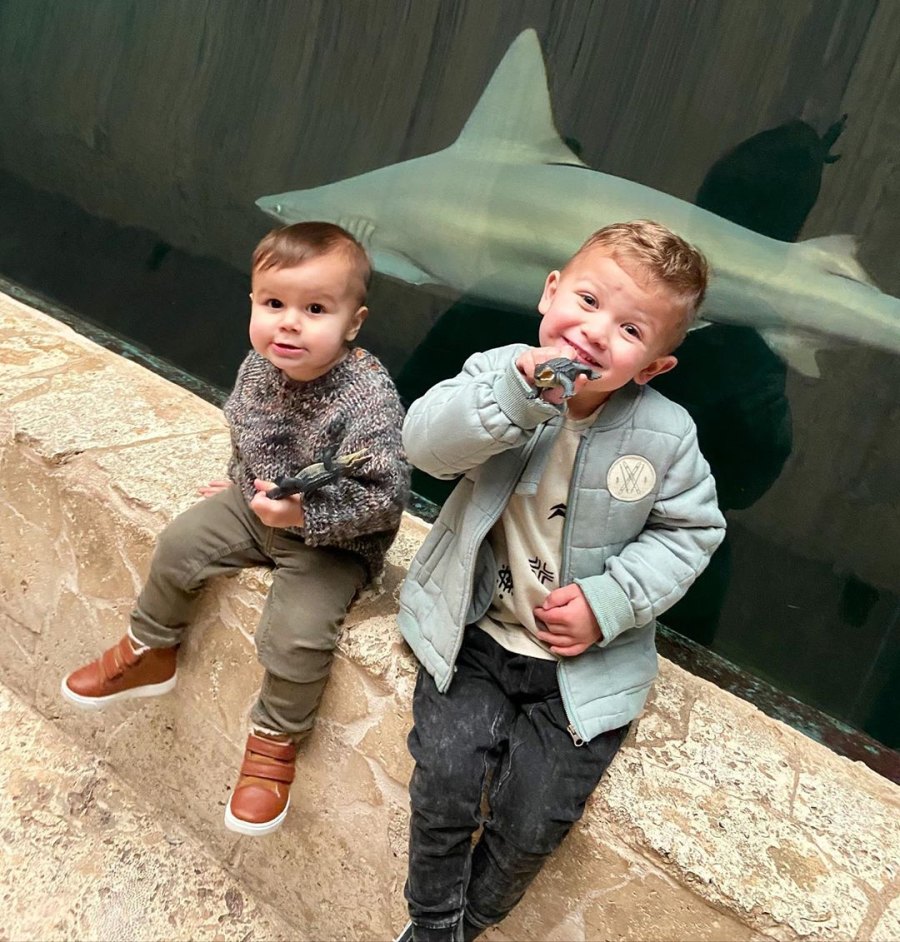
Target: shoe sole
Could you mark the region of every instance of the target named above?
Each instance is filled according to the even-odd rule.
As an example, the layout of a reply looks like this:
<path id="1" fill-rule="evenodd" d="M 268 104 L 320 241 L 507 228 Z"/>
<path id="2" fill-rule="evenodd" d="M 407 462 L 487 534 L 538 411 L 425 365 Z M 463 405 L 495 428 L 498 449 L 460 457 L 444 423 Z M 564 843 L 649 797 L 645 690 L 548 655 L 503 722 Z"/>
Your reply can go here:
<path id="1" fill-rule="evenodd" d="M 401 932 L 392 942 L 411 942 L 412 938 L 412 923 L 409 921 Z"/>
<path id="2" fill-rule="evenodd" d="M 224 819 L 225 827 L 229 830 L 247 836 L 258 837 L 267 835 L 280 827 L 287 815 L 290 805 L 290 795 L 284 809 L 277 817 L 267 822 L 257 823 L 248 822 L 237 818 L 231 810 L 231 797 L 226 808 Z"/>
<path id="3" fill-rule="evenodd" d="M 68 687 L 68 680 L 71 674 L 66 676 L 61 683 L 60 691 L 63 698 L 73 705 L 81 709 L 91 711 L 99 711 L 113 704 L 124 700 L 160 696 L 173 690 L 176 685 L 177 672 L 168 680 L 157 684 L 145 685 L 102 697 L 88 697 L 76 693 Z"/>

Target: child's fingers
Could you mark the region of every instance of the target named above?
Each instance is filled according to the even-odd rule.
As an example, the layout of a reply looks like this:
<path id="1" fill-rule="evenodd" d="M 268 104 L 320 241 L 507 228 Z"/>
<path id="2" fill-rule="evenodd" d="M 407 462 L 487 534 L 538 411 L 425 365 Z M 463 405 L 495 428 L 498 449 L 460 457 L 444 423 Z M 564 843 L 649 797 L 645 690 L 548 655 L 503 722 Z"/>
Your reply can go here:
<path id="1" fill-rule="evenodd" d="M 534 608 L 533 613 L 537 620 L 549 626 L 563 626 L 568 624 L 570 620 L 564 610 L 560 607 L 553 607 L 549 608 Z"/>
<path id="2" fill-rule="evenodd" d="M 574 644 L 579 643 L 580 639 L 576 639 L 573 635 L 564 632 L 542 631 L 536 631 L 536 637 L 545 643 L 555 646 L 568 646 Z"/>
<path id="3" fill-rule="evenodd" d="M 549 645 L 551 652 L 563 656 L 573 656 L 582 653 L 589 647 L 591 642 L 576 637 L 570 634 L 537 631 L 536 635 L 538 639 Z"/>
<path id="4" fill-rule="evenodd" d="M 581 592 L 576 584 L 571 583 L 552 590 L 545 598 L 541 607 L 545 609 L 549 609 L 559 607 L 566 605 L 574 599 Z"/>
<path id="5" fill-rule="evenodd" d="M 567 647 L 557 646 L 551 646 L 551 652 L 561 656 L 576 656 L 584 652 L 590 645 L 584 642 L 580 642 Z"/>

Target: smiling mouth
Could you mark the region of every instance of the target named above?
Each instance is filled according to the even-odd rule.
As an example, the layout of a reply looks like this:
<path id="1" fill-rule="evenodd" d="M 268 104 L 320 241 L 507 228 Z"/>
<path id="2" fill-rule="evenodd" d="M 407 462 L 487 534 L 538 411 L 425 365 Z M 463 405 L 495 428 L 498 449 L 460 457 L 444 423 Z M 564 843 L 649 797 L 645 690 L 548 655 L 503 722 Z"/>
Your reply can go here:
<path id="1" fill-rule="evenodd" d="M 277 352 L 286 354 L 299 353 L 303 351 L 303 348 L 284 343 L 274 342 L 273 341 L 272 346 Z"/>
<path id="2" fill-rule="evenodd" d="M 566 343 L 575 351 L 578 361 L 588 366 L 600 368 L 600 363 L 581 348 L 570 340 L 566 339 Z"/>

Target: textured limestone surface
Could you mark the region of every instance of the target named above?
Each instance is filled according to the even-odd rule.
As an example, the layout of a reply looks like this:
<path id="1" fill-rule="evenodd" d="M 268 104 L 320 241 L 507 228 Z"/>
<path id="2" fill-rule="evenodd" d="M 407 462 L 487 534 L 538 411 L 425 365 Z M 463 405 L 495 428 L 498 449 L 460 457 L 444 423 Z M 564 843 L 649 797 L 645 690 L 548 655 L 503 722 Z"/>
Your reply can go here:
<path id="1" fill-rule="evenodd" d="M 0 295 L 0 587 L 0 678 L 80 746 L 72 762 L 114 771 L 156 808 L 163 833 L 180 823 L 248 889 L 273 905 L 302 939 L 389 939 L 403 923 L 409 763 L 405 743 L 417 665 L 396 630 L 397 597 L 405 569 L 428 527 L 408 517 L 390 554 L 383 586 L 360 599 L 348 617 L 316 730 L 301 752 L 290 817 L 282 829 L 263 841 L 238 837 L 222 829 L 222 816 L 241 756 L 249 713 L 261 675 L 252 640 L 269 580 L 266 570 L 250 570 L 205 592 L 179 660 L 179 685 L 170 696 L 87 715 L 67 707 L 58 695 L 60 677 L 120 637 L 162 525 L 194 500 L 197 484 L 223 473 L 229 449 L 222 414 L 183 390 L 99 348 L 51 319 Z M 650 702 L 575 829 L 512 916 L 485 936 L 488 942 L 554 940 L 880 939 L 897 938 L 900 919 L 900 789 L 762 714 L 753 707 L 665 662 Z"/>
<path id="2" fill-rule="evenodd" d="M 256 898 L 173 819 L 164 816 L 120 780 L 106 763 L 78 746 L 0 684 L 0 840 L 4 851 L 0 872 L 0 938 L 19 942 L 81 939 L 114 940 L 215 940 L 241 942 L 296 939 L 297 930 Z"/>

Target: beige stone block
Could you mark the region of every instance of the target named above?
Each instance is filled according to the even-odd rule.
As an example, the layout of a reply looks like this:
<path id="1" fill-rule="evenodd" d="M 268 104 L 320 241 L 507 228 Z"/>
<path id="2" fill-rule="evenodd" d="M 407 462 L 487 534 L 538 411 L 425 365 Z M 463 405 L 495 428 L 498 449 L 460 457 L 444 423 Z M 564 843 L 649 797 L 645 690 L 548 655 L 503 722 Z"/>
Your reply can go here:
<path id="1" fill-rule="evenodd" d="M 598 810 L 605 807 L 633 848 L 650 850 L 677 870 L 679 881 L 695 886 L 699 894 L 717 905 L 752 915 L 749 922 L 764 932 L 781 925 L 786 936 L 815 934 L 816 938 L 836 940 L 855 936 L 867 910 L 867 899 L 858 882 L 827 857 L 808 832 L 790 818 L 790 792 L 784 784 L 793 780 L 791 769 L 785 769 L 772 742 L 759 734 L 766 726 L 745 703 L 731 703 L 730 728 L 723 728 L 724 714 L 698 698 L 693 707 L 688 740 L 646 748 L 625 745 L 595 796 L 596 806 L 585 817 L 585 827 L 599 838 L 606 829 Z M 745 709 L 754 720 L 745 725 L 735 720 Z"/>
<path id="2" fill-rule="evenodd" d="M 176 693 L 161 697 L 124 701 L 97 713 L 86 713 L 74 727 L 69 720 L 77 711 L 68 709 L 60 718 L 59 727 L 75 735 L 106 762 L 120 777 L 159 807 L 162 820 L 172 817 L 182 823 L 227 858 L 235 836 L 224 830 L 223 817 L 230 788 L 236 778 L 240 757 L 234 758 L 237 746 L 227 740 L 222 731 L 203 718 L 186 710 Z"/>
<path id="3" fill-rule="evenodd" d="M 21 400 L 26 400 L 47 387 L 50 382 L 50 376 L 16 375 L 8 376 L 0 372 L 0 411 L 0 442 L 11 442 L 15 436 L 16 427 L 14 417 L 8 410 L 11 405 Z"/>
<path id="4" fill-rule="evenodd" d="M 330 677 L 324 693 L 319 712 L 319 719 L 345 728 L 362 721 L 369 721 L 375 708 L 367 691 L 365 674 L 358 666 L 338 653 L 334 659 Z"/>
<path id="5" fill-rule="evenodd" d="M 375 677 L 386 683 L 389 689 L 395 689 L 404 699 L 409 694 L 410 684 L 414 684 L 417 667 L 417 661 L 397 629 L 395 614 L 370 618 L 346 629 L 339 640 L 339 648 L 346 656 L 366 669 Z"/>
<path id="6" fill-rule="evenodd" d="M 900 937 L 900 896 L 895 896 L 880 917 L 871 935 L 872 942 L 896 942 Z"/>
<path id="7" fill-rule="evenodd" d="M 263 675 L 252 640 L 224 622 L 220 616 L 221 601 L 215 588 L 211 585 L 205 593 L 194 622 L 185 634 L 185 641 L 179 654 L 179 678 L 177 693 L 182 708 L 188 713 L 195 713 L 217 726 L 231 742 L 242 742 L 247 733 L 249 712 L 256 700 Z M 233 594 L 235 587 L 228 585 L 224 590 Z"/>
<path id="8" fill-rule="evenodd" d="M 238 880 L 159 808 L 147 805 L 116 777 L 109 765 L 76 748 L 30 710 L 0 689 L 0 833 L 3 837 L 4 858 L 0 876 L 3 937 L 18 939 L 164 939 L 168 940 L 217 939 L 226 942 L 254 939 L 297 939 L 297 930 L 265 909 Z"/>
<path id="9" fill-rule="evenodd" d="M 71 707 L 62 700 L 59 689 L 62 678 L 71 671 L 96 658 L 107 648 L 116 643 L 127 630 L 128 616 L 131 606 L 129 600 L 99 604 L 64 586 L 59 595 L 55 609 L 48 618 L 40 639 L 38 651 L 39 657 L 32 702 L 45 715 L 53 717 L 63 714 L 72 717 L 75 726 L 86 719 L 84 712 Z"/>
<path id="10" fill-rule="evenodd" d="M 879 894 L 896 885 L 900 860 L 900 790 L 862 765 L 836 756 L 824 764 L 820 761 L 819 750 L 811 746 L 802 755 L 792 810 L 792 817 L 811 834 L 831 867 L 834 860 L 841 868 Z M 860 790 L 861 779 L 867 780 L 867 791 Z"/>
<path id="11" fill-rule="evenodd" d="M 431 525 L 408 513 L 404 513 L 398 536 L 389 551 L 387 561 L 405 572 L 408 568 L 410 563 L 430 530 Z"/>
<path id="12" fill-rule="evenodd" d="M 358 746 L 361 752 L 379 764 L 390 778 L 405 788 L 411 776 L 414 764 L 406 746 L 406 739 L 412 724 L 411 703 L 399 703 L 392 697 L 387 697 L 377 723 L 372 726 Z"/>
<path id="13" fill-rule="evenodd" d="M 598 841 L 576 827 L 546 865 L 521 904 L 497 929 L 506 937 L 527 942 L 614 939 L 626 942 L 645 942 L 649 940 L 691 940 L 695 942 L 740 942 L 753 938 L 754 933 L 749 927 L 715 910 L 687 889 L 668 880 L 651 864 L 606 841 Z"/>
<path id="14" fill-rule="evenodd" d="M 373 618 L 395 617 L 397 610 L 400 585 L 405 574 L 405 570 L 401 570 L 396 566 L 387 563 L 385 570 L 383 584 L 377 587 L 366 587 L 351 607 L 345 622 L 346 628 L 351 628 L 364 621 Z"/>
<path id="15" fill-rule="evenodd" d="M 38 664 L 38 659 L 36 651 L 38 638 L 36 634 L 4 613 L 0 613 L 0 681 L 17 692 L 27 700 L 32 700 L 34 696 L 35 676 Z"/>
<path id="16" fill-rule="evenodd" d="M 389 821 L 406 810 L 396 803 L 387 803 L 366 761 L 322 727 L 313 734 L 297 763 L 298 775 L 292 789 L 292 807 L 285 825 L 263 842 L 241 837 L 234 867 L 256 886 L 265 886 L 274 905 L 299 925 L 305 939 L 391 939 L 397 931 L 397 918 L 402 916 L 402 887 L 405 876 L 405 862 L 396 856 L 390 837 Z"/>
<path id="17" fill-rule="evenodd" d="M 0 374 L 4 384 L 10 379 L 34 373 L 53 374 L 71 368 L 74 361 L 83 360 L 87 357 L 96 358 L 96 352 L 74 342 L 75 334 L 59 323 L 61 330 L 35 329 L 35 321 L 27 308 L 16 309 L 6 303 L 0 306 Z"/>
<path id="18" fill-rule="evenodd" d="M 109 486 L 128 500 L 130 506 L 141 507 L 161 515 L 164 521 L 170 520 L 202 499 L 197 489 L 210 481 L 226 479 L 230 448 L 230 439 L 221 414 L 217 413 L 209 417 L 209 423 L 215 430 L 186 434 L 176 425 L 169 428 L 164 439 L 99 453 L 93 456 L 96 466 L 108 478 Z"/>
<path id="19" fill-rule="evenodd" d="M 30 444 L 36 453 L 46 460 L 60 462 L 87 450 L 106 449 L 155 439 L 172 437 L 174 428 L 181 435 L 190 436 L 221 429 L 221 419 L 212 406 L 204 408 L 194 396 L 128 361 L 111 359 L 102 365 L 90 364 L 84 369 L 71 369 L 53 376 L 49 383 L 24 401 L 17 401 L 8 406 L 19 436 Z"/>
<path id="20" fill-rule="evenodd" d="M 158 531 L 152 519 L 138 514 L 110 513 L 108 498 L 92 486 L 74 483 L 61 496 L 66 535 L 73 554 L 74 572 L 79 591 L 86 597 L 102 601 L 128 600 L 129 605 L 138 595 L 149 567 Z"/>
<path id="21" fill-rule="evenodd" d="M 71 551 L 63 537 L 59 503 L 54 483 L 41 469 L 8 448 L 0 457 L 0 479 L 3 483 L 4 499 L 0 504 L 0 606 L 11 618 L 39 633 L 49 613 L 54 609 L 62 583 L 71 578 L 72 562 Z"/>

